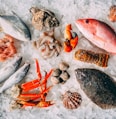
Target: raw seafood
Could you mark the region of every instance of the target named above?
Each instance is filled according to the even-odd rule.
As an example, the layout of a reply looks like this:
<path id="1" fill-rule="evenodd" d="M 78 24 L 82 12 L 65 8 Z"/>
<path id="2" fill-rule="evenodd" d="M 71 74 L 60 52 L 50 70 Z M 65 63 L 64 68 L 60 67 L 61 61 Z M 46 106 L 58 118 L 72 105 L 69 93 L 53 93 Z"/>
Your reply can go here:
<path id="1" fill-rule="evenodd" d="M 12 75 L 5 81 L 3 85 L 0 89 L 0 93 L 1 93 L 7 89 L 11 87 L 15 84 L 19 83 L 26 75 L 27 74 L 30 67 L 30 64 L 26 63 L 20 68 Z"/>
<path id="2" fill-rule="evenodd" d="M 64 38 L 65 38 L 64 45 L 64 51 L 67 52 L 71 52 L 73 48 L 74 49 L 75 48 L 78 42 L 78 37 L 76 33 L 77 32 L 72 32 L 72 30 L 71 32 L 72 28 L 71 24 L 68 24 L 65 29 Z"/>
<path id="3" fill-rule="evenodd" d="M 69 67 L 69 66 L 66 62 L 62 62 L 59 64 L 59 68 L 54 69 L 52 74 L 51 81 L 54 85 L 57 84 L 61 83 L 65 83 L 70 77 L 69 73 L 67 71 Z"/>
<path id="4" fill-rule="evenodd" d="M 22 21 L 22 19 L 18 17 L 18 14 L 17 16 L 15 12 L 14 15 L 0 15 L 0 24 L 4 32 L 19 40 L 24 41 L 30 41 L 31 39 L 31 34 L 29 29 L 26 24 Z"/>
<path id="5" fill-rule="evenodd" d="M 91 69 L 84 68 L 80 69 L 76 69 L 75 71 L 77 80 L 79 83 L 81 87 L 81 88 L 90 99 L 96 104 L 100 107 L 104 109 L 116 108 L 114 107 L 116 107 L 116 84 L 112 78 L 103 72 L 99 70 L 95 69 Z"/>
<path id="6" fill-rule="evenodd" d="M 63 71 L 67 70 L 69 68 L 69 64 L 68 64 L 65 62 L 61 62 L 59 65 L 59 69 Z"/>
<path id="7" fill-rule="evenodd" d="M 59 26 L 59 22 L 55 16 L 56 15 L 52 12 L 48 10 L 36 8 L 34 7 L 33 6 L 30 10 L 30 12 L 31 12 L 33 16 L 32 19 L 32 23 L 35 28 L 39 30 L 42 30 L 44 28 L 48 28 L 49 29 Z"/>
<path id="8" fill-rule="evenodd" d="M 17 53 L 16 48 L 14 44 L 14 40 L 16 40 L 14 38 L 8 35 L 5 35 L 3 39 L 0 39 L 0 61 L 4 61 L 8 59 L 10 57 L 12 57 Z"/>
<path id="9" fill-rule="evenodd" d="M 10 77 L 19 67 L 21 63 L 22 59 L 22 57 L 21 56 L 17 56 L 12 60 L 10 61 L 12 62 L 8 62 L 5 66 L 0 69 L 0 83 L 4 81 Z"/>
<path id="10" fill-rule="evenodd" d="M 46 59 L 50 58 L 54 56 L 58 56 L 60 54 L 62 47 L 61 43 L 59 42 L 61 41 L 56 40 L 54 37 L 54 31 L 50 31 L 48 32 L 44 32 L 43 34 L 39 39 L 39 40 L 33 42 L 34 47 L 38 50 L 39 50 L 40 53 L 43 58 Z"/>
<path id="11" fill-rule="evenodd" d="M 74 109 L 78 108 L 81 104 L 82 100 L 81 96 L 78 92 L 74 92 L 68 91 L 62 96 L 63 100 L 63 104 L 65 108 L 70 109 Z"/>
<path id="12" fill-rule="evenodd" d="M 98 47 L 107 51 L 108 52 L 112 53 L 116 53 L 116 34 L 113 30 L 112 28 L 111 28 L 105 23 L 101 21 L 94 19 L 88 19 L 84 18 L 86 19 L 78 19 L 76 22 L 76 24 L 78 28 L 87 39 Z"/>
<path id="13" fill-rule="evenodd" d="M 80 49 L 79 50 L 75 52 L 75 59 L 78 60 L 89 63 L 93 63 L 99 66 L 103 67 L 107 67 L 108 59 L 109 59 L 109 55 L 104 53 L 96 53 L 91 51 Z"/>
<path id="14" fill-rule="evenodd" d="M 35 60 L 36 64 L 36 72 L 38 77 L 37 78 L 37 79 L 27 82 L 21 85 L 22 92 L 21 93 L 17 98 L 18 99 L 17 102 L 18 103 L 22 105 L 24 107 L 30 106 L 43 107 L 47 107 L 53 105 L 53 102 L 51 101 L 46 101 L 46 97 L 49 91 L 52 87 L 52 86 L 47 87 L 47 81 L 52 73 L 52 70 L 50 70 L 50 72 L 46 74 L 44 78 L 42 80 L 42 77 L 39 64 L 38 60 L 37 59 Z M 26 92 L 34 89 L 36 89 L 34 88 L 39 89 L 37 92 L 38 93 L 28 93 Z"/>
<path id="15" fill-rule="evenodd" d="M 111 6 L 109 15 L 108 16 L 110 20 L 110 21 L 115 22 L 116 22 L 116 5 L 112 5 L 114 6 Z"/>

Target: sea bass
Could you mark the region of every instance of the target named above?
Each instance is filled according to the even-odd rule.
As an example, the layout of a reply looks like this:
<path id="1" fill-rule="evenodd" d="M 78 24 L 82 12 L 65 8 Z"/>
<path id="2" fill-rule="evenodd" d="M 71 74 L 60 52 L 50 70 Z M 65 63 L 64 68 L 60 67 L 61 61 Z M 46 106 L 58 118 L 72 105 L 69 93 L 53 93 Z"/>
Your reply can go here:
<path id="1" fill-rule="evenodd" d="M 101 21 L 94 19 L 80 19 L 76 21 L 76 25 L 78 28 L 87 39 L 98 47 L 107 51 L 108 52 L 112 53 L 116 53 L 116 34 L 112 28 L 105 23 Z"/>
<path id="2" fill-rule="evenodd" d="M 0 25 L 5 33 L 6 33 L 19 40 L 26 41 L 32 40 L 31 39 L 31 34 L 29 29 L 25 23 L 20 19 L 22 18 L 19 18 L 14 12 L 14 15 L 8 15 L 10 16 L 4 15 L 0 15 Z"/>
<path id="3" fill-rule="evenodd" d="M 30 67 L 30 64 L 25 63 L 22 67 L 17 70 L 13 75 L 10 76 L 12 77 L 10 77 L 5 81 L 3 85 L 0 89 L 0 93 L 1 93 L 7 89 L 20 82 L 26 75 L 27 74 Z"/>
<path id="4" fill-rule="evenodd" d="M 15 57 L 12 61 L 11 59 L 11 62 L 8 62 L 4 67 L 0 69 L 0 83 L 4 81 L 10 77 L 19 67 L 21 63 L 22 59 L 22 57 L 20 56 Z"/>
<path id="5" fill-rule="evenodd" d="M 79 83 L 81 87 L 81 88 L 90 99 L 96 104 L 100 107 L 104 109 L 106 109 L 115 108 L 116 106 L 116 84 L 112 78 L 103 72 L 96 69 L 91 69 L 83 68 L 81 69 L 76 69 L 75 71 L 77 80 Z"/>

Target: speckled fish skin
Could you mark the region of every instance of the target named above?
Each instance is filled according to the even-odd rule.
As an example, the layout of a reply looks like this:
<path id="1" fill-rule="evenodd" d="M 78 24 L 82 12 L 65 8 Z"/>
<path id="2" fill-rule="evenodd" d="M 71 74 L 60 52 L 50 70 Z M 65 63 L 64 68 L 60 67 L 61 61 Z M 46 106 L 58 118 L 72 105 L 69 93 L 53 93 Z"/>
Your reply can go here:
<path id="1" fill-rule="evenodd" d="M 0 69 L 0 83 L 4 81 L 10 77 L 19 67 L 21 63 L 22 59 L 22 57 L 20 56 L 16 56 L 14 59 L 9 62 L 3 67 Z"/>
<path id="2" fill-rule="evenodd" d="M 1 93 L 7 89 L 20 82 L 26 75 L 27 74 L 30 67 L 30 64 L 26 63 L 22 66 L 22 67 L 17 70 L 12 76 L 8 78 L 9 79 L 5 81 L 3 85 L 0 89 L 0 93 Z"/>
<path id="3" fill-rule="evenodd" d="M 105 23 L 101 21 L 94 19 L 90 19 L 87 18 L 83 19 L 79 19 L 76 21 L 76 25 L 82 34 L 92 43 L 98 47 L 107 51 L 107 52 L 114 53 L 115 55 L 116 51 L 116 34 L 112 28 Z"/>
<path id="4" fill-rule="evenodd" d="M 19 40 L 24 41 L 30 41 L 31 39 L 31 34 L 29 29 L 25 23 L 20 19 L 22 18 L 17 17 L 19 16 L 14 13 L 14 15 L 8 15 L 10 16 L 4 15 L 0 15 L 0 25 L 5 33 L 6 33 Z"/>
<path id="5" fill-rule="evenodd" d="M 112 78 L 103 72 L 99 70 L 95 69 L 91 69 L 83 68 L 81 69 L 76 69 L 75 71 L 77 80 L 79 83 L 81 88 L 90 99 L 96 104 L 100 107 L 104 109 L 116 108 L 116 84 L 113 79 L 114 78 Z"/>

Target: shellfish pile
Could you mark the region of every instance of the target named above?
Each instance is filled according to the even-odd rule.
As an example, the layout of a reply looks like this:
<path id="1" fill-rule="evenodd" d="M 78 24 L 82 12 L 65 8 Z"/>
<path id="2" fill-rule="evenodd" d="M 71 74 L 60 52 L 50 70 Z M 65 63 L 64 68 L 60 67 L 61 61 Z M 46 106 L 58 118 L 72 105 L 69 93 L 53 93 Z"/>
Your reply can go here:
<path id="1" fill-rule="evenodd" d="M 59 68 L 54 69 L 53 73 L 52 74 L 51 80 L 53 84 L 64 83 L 70 78 L 70 76 L 68 72 L 67 71 L 68 67 L 69 69 L 69 65 L 67 63 L 63 62 L 62 61 L 59 65 Z"/>
<path id="2" fill-rule="evenodd" d="M 61 51 L 62 47 L 61 43 L 59 42 L 61 41 L 56 40 L 54 37 L 54 31 L 52 30 L 53 31 L 45 32 L 44 32 L 40 38 L 39 39 L 39 40 L 33 42 L 34 47 L 39 50 L 40 53 L 43 58 L 46 59 L 53 57 L 54 55 L 57 56 L 58 56 Z"/>

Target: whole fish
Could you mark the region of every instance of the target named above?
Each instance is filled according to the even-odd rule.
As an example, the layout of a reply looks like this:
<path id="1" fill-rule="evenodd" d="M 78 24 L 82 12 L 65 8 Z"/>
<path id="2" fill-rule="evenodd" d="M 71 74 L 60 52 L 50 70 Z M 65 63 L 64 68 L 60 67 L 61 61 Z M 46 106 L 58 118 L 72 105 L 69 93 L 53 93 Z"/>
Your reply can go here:
<path id="1" fill-rule="evenodd" d="M 10 77 L 19 67 L 21 63 L 22 59 L 22 57 L 20 56 L 18 56 L 10 62 L 7 63 L 4 67 L 0 69 L 0 83 L 4 81 Z"/>
<path id="2" fill-rule="evenodd" d="M 79 83 L 81 87 L 81 88 L 90 99 L 96 104 L 100 107 L 104 109 L 116 108 L 116 82 L 114 82 L 113 78 L 112 78 L 103 72 L 96 69 L 91 69 L 83 68 L 81 69 L 76 69 L 75 71 L 77 80 Z"/>
<path id="3" fill-rule="evenodd" d="M 112 53 L 116 53 L 116 34 L 112 28 L 105 23 L 101 21 L 94 19 L 79 19 L 76 21 L 76 25 L 81 32 L 87 39 L 98 47 L 107 51 L 108 52 Z"/>
<path id="4" fill-rule="evenodd" d="M 19 40 L 26 41 L 32 40 L 31 39 L 31 34 L 29 29 L 25 23 L 20 19 L 22 18 L 17 17 L 19 16 L 14 13 L 14 15 L 8 15 L 10 16 L 4 15 L 0 15 L 0 25 L 5 33 L 6 33 Z"/>
<path id="5" fill-rule="evenodd" d="M 30 67 L 30 64 L 25 63 L 22 67 L 17 70 L 14 74 L 5 81 L 3 85 L 0 89 L 0 93 L 1 93 L 7 89 L 11 87 L 21 81 L 26 75 L 27 74 Z"/>

